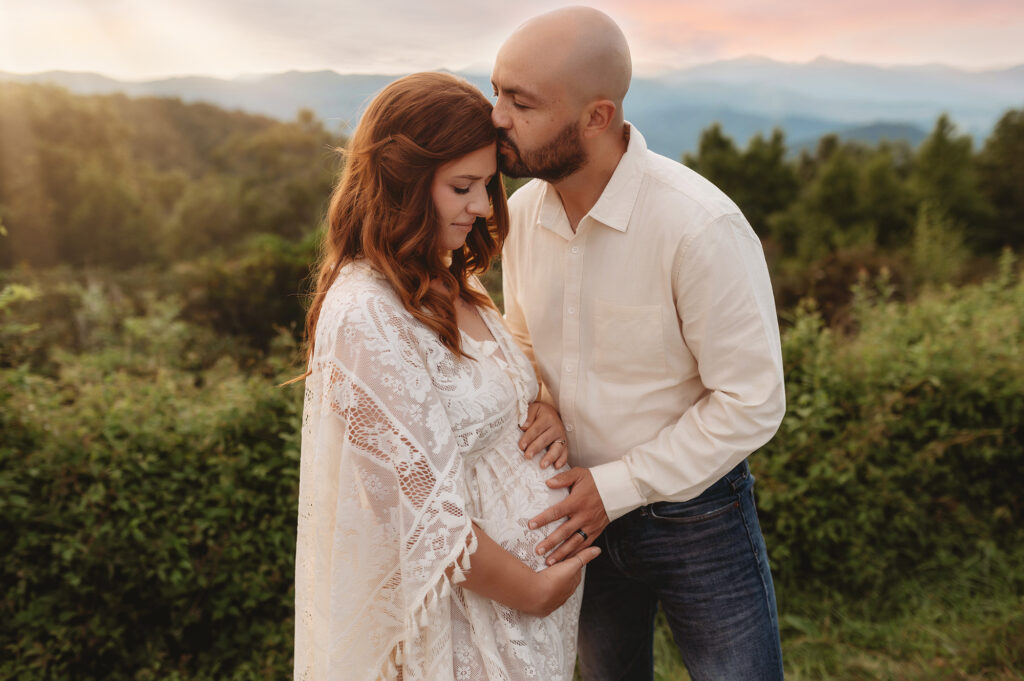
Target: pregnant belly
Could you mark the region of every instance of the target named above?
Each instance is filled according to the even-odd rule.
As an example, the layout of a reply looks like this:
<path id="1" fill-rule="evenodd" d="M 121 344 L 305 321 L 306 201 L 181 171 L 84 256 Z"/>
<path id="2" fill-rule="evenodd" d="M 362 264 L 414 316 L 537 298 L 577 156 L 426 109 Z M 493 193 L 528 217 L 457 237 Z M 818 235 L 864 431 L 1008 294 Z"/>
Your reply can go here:
<path id="1" fill-rule="evenodd" d="M 528 461 L 517 447 L 518 429 L 506 437 L 502 437 L 486 451 L 477 453 L 467 459 L 464 471 L 467 486 L 469 511 L 474 521 L 494 540 L 536 570 L 545 568 L 543 557 L 536 555 L 534 548 L 543 539 L 565 520 L 564 518 L 533 531 L 528 528 L 528 521 L 546 509 L 563 500 L 569 493 L 564 489 L 550 489 L 545 482 L 559 471 L 551 468 L 541 469 L 539 465 L 541 454 Z"/>

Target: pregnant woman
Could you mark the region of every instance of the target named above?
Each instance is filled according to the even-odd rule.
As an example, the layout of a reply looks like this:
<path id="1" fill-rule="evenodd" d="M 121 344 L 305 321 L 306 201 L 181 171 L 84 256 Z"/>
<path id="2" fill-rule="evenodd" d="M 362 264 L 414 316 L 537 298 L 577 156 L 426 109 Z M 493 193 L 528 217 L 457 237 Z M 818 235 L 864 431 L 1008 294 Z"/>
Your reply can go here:
<path id="1" fill-rule="evenodd" d="M 566 491 L 547 488 L 548 472 L 520 450 L 521 424 L 530 422 L 529 436 L 562 466 L 565 458 L 564 430 L 552 408 L 534 403 L 538 385 L 530 363 L 518 349 L 475 274 L 486 271 L 509 229 L 504 190 L 496 168 L 496 136 L 487 99 L 468 83 L 446 74 L 412 75 L 390 84 L 367 108 L 346 151 L 346 167 L 332 195 L 316 292 L 307 319 L 308 358 L 302 438 L 296 571 L 295 679 L 471 680 L 570 679 L 574 668 L 582 568 L 599 552 L 595 547 L 547 568 L 533 549 L 555 526 L 529 531 L 527 521 L 563 498 Z"/>

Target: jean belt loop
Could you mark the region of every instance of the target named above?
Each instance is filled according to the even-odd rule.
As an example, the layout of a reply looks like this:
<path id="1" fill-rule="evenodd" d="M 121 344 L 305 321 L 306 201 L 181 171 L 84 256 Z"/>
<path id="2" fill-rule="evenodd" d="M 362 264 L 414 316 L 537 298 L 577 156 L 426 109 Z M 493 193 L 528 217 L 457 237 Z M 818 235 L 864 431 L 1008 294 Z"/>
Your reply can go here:
<path id="1" fill-rule="evenodd" d="M 749 465 L 747 459 L 745 459 L 726 475 L 733 492 L 737 492 L 749 475 Z"/>

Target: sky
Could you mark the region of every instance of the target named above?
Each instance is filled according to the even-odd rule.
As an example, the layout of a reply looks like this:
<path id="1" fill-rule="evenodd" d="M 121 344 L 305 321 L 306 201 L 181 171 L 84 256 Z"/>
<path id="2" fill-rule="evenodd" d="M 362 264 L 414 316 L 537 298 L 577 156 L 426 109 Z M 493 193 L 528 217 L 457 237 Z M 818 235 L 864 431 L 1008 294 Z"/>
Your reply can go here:
<path id="1" fill-rule="evenodd" d="M 49 70 L 89 71 L 131 81 L 181 75 L 234 77 L 291 70 L 394 74 L 433 69 L 488 71 L 503 38 L 528 17 L 575 2 L 429 0 L 43 0 L 0 0 L 0 71 L 31 73 Z M 586 3 L 607 13 L 621 25 L 631 46 L 635 73 L 642 75 L 723 59 L 755 55 L 790 62 L 805 62 L 820 57 L 884 65 L 940 63 L 973 70 L 1024 64 L 1024 2 L 1018 0 L 603 0 Z"/>

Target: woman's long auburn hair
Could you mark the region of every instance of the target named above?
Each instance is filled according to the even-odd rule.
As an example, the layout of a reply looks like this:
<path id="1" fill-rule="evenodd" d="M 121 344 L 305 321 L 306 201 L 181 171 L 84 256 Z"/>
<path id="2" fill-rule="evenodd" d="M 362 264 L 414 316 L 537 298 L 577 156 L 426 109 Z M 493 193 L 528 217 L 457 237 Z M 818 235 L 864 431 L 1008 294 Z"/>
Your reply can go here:
<path id="1" fill-rule="evenodd" d="M 345 166 L 331 195 L 313 299 L 306 316 L 307 370 L 314 351 L 317 324 L 324 298 L 344 264 L 361 258 L 386 277 L 411 315 L 438 333 L 441 343 L 458 356 L 464 356 L 455 314 L 456 297 L 478 306 L 494 306 L 487 295 L 470 287 L 469 276 L 486 272 L 508 233 L 509 218 L 504 187 L 498 172 L 486 185 L 492 209 L 489 217 L 477 219 L 463 247 L 452 252 L 449 264 L 440 244 L 441 223 L 430 191 L 437 168 L 498 141 L 491 119 L 492 105 L 476 87 L 452 75 L 431 72 L 410 75 L 393 82 L 373 99 L 360 121 L 344 153 Z M 448 295 L 431 286 L 431 280 L 440 280 Z"/>

